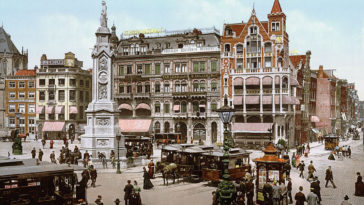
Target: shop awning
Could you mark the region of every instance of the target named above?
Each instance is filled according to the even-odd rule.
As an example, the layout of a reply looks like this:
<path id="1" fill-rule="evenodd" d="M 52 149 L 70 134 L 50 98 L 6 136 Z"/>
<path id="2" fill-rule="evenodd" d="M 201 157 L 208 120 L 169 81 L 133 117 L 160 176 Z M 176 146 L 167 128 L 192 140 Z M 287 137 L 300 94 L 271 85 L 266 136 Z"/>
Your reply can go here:
<path id="1" fill-rule="evenodd" d="M 262 103 L 265 104 L 272 104 L 272 96 L 263 96 L 262 99 Z"/>
<path id="2" fill-rule="evenodd" d="M 44 106 L 37 106 L 36 113 L 37 114 L 43 114 L 44 112 Z"/>
<path id="3" fill-rule="evenodd" d="M 119 119 L 119 126 L 122 134 L 149 134 L 152 130 L 152 120 L 150 119 Z"/>
<path id="4" fill-rule="evenodd" d="M 44 122 L 42 131 L 45 132 L 45 131 L 49 132 L 53 131 L 57 132 L 64 131 L 65 126 L 65 122 Z"/>
<path id="5" fill-rule="evenodd" d="M 140 103 L 136 108 L 136 111 L 138 109 L 142 109 L 151 110 L 150 106 L 148 104 L 144 103 Z"/>
<path id="6" fill-rule="evenodd" d="M 260 79 L 255 77 L 249 77 L 251 78 L 247 78 L 246 81 L 246 85 L 259 85 L 260 83 Z"/>
<path id="7" fill-rule="evenodd" d="M 267 130 L 272 128 L 273 123 L 233 123 L 232 126 L 232 132 L 235 133 L 271 133 Z"/>
<path id="8" fill-rule="evenodd" d="M 199 107 L 201 108 L 205 108 L 207 106 L 204 104 L 200 104 Z"/>
<path id="9" fill-rule="evenodd" d="M 173 111 L 179 111 L 180 109 L 180 105 L 174 105 L 173 107 Z"/>
<path id="10" fill-rule="evenodd" d="M 259 100 L 259 96 L 246 96 L 246 104 L 260 104 Z"/>
<path id="11" fill-rule="evenodd" d="M 234 96 L 233 100 L 233 104 L 236 105 L 242 105 L 243 103 L 243 96 Z"/>
<path id="12" fill-rule="evenodd" d="M 125 104 L 121 104 L 118 108 L 119 110 L 124 109 L 131 111 L 133 110 L 131 105 L 124 103 Z"/>
<path id="13" fill-rule="evenodd" d="M 319 130 L 314 128 L 312 128 L 312 130 L 315 134 L 319 134 Z"/>
<path id="14" fill-rule="evenodd" d="M 234 86 L 243 86 L 243 79 L 241 78 L 235 78 L 234 81 Z"/>
<path id="15" fill-rule="evenodd" d="M 263 85 L 272 85 L 273 80 L 272 77 L 269 77 L 267 76 L 263 78 L 262 81 Z"/>
<path id="16" fill-rule="evenodd" d="M 46 110 L 46 114 L 53 114 L 54 112 L 54 106 L 47 106 Z"/>
<path id="17" fill-rule="evenodd" d="M 78 112 L 78 110 L 76 106 L 70 106 L 69 109 L 69 113 L 72 114 L 77 114 Z"/>
<path id="18" fill-rule="evenodd" d="M 56 115 L 57 114 L 60 114 L 64 113 L 64 106 L 57 106 L 55 110 Z"/>
<path id="19" fill-rule="evenodd" d="M 320 122 L 320 118 L 317 116 L 311 116 L 311 122 Z"/>

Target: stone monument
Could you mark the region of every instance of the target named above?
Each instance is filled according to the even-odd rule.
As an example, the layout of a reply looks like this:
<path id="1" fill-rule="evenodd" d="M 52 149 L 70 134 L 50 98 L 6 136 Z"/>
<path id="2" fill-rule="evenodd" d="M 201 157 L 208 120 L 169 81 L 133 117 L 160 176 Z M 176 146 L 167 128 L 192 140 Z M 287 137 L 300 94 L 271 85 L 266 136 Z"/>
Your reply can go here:
<path id="1" fill-rule="evenodd" d="M 116 139 L 116 135 L 121 133 L 118 122 L 119 112 L 117 104 L 113 101 L 111 89 L 112 89 L 112 67 L 111 69 L 113 52 L 110 42 L 111 33 L 107 25 L 107 9 L 105 1 L 102 1 L 102 10 L 100 20 L 100 26 L 96 32 L 96 44 L 94 47 L 92 54 L 93 62 L 92 85 L 92 100 L 86 111 L 87 121 L 87 125 L 85 128 L 85 134 L 81 136 L 81 152 L 84 153 L 87 149 L 94 159 L 96 158 L 98 152 L 104 153 L 108 159 L 111 151 L 114 150 L 116 154 L 118 149 L 117 147 L 118 143 Z M 125 156 L 124 138 L 121 137 L 119 149 L 120 153 L 120 156 Z"/>

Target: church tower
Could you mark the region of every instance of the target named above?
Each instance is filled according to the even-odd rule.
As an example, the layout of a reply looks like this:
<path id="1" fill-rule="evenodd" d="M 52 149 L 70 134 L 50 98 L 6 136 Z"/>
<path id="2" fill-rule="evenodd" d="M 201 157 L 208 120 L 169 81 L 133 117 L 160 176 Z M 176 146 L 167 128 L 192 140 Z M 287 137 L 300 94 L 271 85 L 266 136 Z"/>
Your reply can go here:
<path id="1" fill-rule="evenodd" d="M 112 56 L 114 55 L 110 39 L 112 35 L 107 25 L 107 9 L 105 1 L 102 1 L 102 10 L 100 20 L 100 26 L 96 32 L 96 44 L 92 53 L 93 62 L 92 81 L 92 101 L 88 106 L 86 111 L 87 115 L 87 125 L 85 128 L 85 133 L 82 137 L 81 142 L 81 148 L 82 152 L 88 151 L 94 157 L 96 157 L 98 152 L 104 153 L 108 157 L 109 157 L 111 150 L 117 150 L 117 144 L 116 135 L 120 134 L 120 130 L 118 122 L 119 114 L 117 105 L 113 100 L 111 89 L 112 89 Z M 120 141 L 120 149 L 125 152 L 123 137 Z"/>

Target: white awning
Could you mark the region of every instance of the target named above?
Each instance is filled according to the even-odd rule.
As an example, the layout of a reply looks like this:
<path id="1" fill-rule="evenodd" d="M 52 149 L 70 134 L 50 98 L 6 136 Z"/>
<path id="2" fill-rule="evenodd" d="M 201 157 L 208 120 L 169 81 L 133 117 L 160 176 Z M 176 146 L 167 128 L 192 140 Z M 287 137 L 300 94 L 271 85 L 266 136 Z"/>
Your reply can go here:
<path id="1" fill-rule="evenodd" d="M 54 106 L 47 106 L 46 110 L 46 114 L 53 114 L 54 112 Z"/>
<path id="2" fill-rule="evenodd" d="M 69 109 L 70 109 L 69 112 L 71 114 L 77 114 L 78 112 L 78 110 L 76 106 L 70 106 Z"/>
<path id="3" fill-rule="evenodd" d="M 173 111 L 179 111 L 180 109 L 180 105 L 174 105 L 173 107 Z"/>
<path id="4" fill-rule="evenodd" d="M 273 123 L 233 123 L 232 126 L 232 132 L 235 133 L 271 133 L 267 130 L 272 128 Z"/>
<path id="5" fill-rule="evenodd" d="M 56 115 L 57 114 L 60 114 L 64 113 L 64 106 L 57 106 L 55 110 Z"/>
<path id="6" fill-rule="evenodd" d="M 37 106 L 36 113 L 37 114 L 43 114 L 44 112 L 44 106 Z"/>

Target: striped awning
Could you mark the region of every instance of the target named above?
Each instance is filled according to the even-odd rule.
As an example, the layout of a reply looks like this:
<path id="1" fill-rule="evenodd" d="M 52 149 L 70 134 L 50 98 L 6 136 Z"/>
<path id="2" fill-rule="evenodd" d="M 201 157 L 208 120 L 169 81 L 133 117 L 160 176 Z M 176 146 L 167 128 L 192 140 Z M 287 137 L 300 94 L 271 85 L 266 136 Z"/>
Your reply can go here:
<path id="1" fill-rule="evenodd" d="M 246 102 L 244 103 L 249 104 L 260 104 L 259 100 L 259 96 L 246 96 Z"/>
<path id="2" fill-rule="evenodd" d="M 233 100 L 233 104 L 236 105 L 242 105 L 243 103 L 243 96 L 234 96 Z"/>
<path id="3" fill-rule="evenodd" d="M 246 85 L 259 85 L 260 83 L 260 79 L 255 77 L 249 77 L 251 78 L 247 78 L 246 81 Z"/>
<path id="4" fill-rule="evenodd" d="M 47 106 L 46 110 L 46 114 L 53 114 L 54 112 L 54 106 Z"/>
<path id="5" fill-rule="evenodd" d="M 60 114 L 64 113 L 64 106 L 57 106 L 55 110 L 56 115 L 57 114 Z"/>
<path id="6" fill-rule="evenodd" d="M 243 79 L 241 78 L 235 78 L 234 81 L 234 86 L 242 86 L 243 84 Z"/>
<path id="7" fill-rule="evenodd" d="M 272 104 L 272 96 L 263 96 L 262 99 L 262 104 Z"/>
<path id="8" fill-rule="evenodd" d="M 65 122 L 44 122 L 42 131 L 44 132 L 46 131 L 50 132 L 51 131 L 55 131 L 59 132 L 60 131 L 64 131 L 65 126 Z"/>
<path id="9" fill-rule="evenodd" d="M 69 109 L 69 113 L 72 114 L 77 114 L 78 112 L 78 110 L 76 106 L 70 106 Z"/>
<path id="10" fill-rule="evenodd" d="M 263 78 L 262 81 L 263 85 L 272 85 L 273 80 L 272 77 L 267 76 Z"/>
<path id="11" fill-rule="evenodd" d="M 150 106 L 148 104 L 144 103 L 140 103 L 136 108 L 136 110 L 139 109 L 151 110 Z"/>
<path id="12" fill-rule="evenodd" d="M 273 123 L 233 123 L 232 126 L 232 132 L 235 133 L 271 133 L 267 130 L 272 128 Z"/>
<path id="13" fill-rule="evenodd" d="M 124 103 L 125 104 L 121 104 L 118 108 L 119 110 L 124 109 L 131 111 L 133 110 L 131 105 Z"/>
<path id="14" fill-rule="evenodd" d="M 151 122 L 153 121 L 150 119 L 119 119 L 119 125 L 121 133 L 126 134 L 131 133 L 135 134 L 136 133 L 150 133 L 152 129 Z"/>
<path id="15" fill-rule="evenodd" d="M 207 106 L 204 104 L 200 104 L 199 107 L 201 108 L 205 108 Z"/>
<path id="16" fill-rule="evenodd" d="M 36 113 L 37 114 L 43 114 L 44 112 L 44 106 L 37 106 Z"/>

